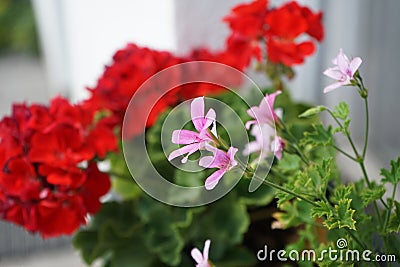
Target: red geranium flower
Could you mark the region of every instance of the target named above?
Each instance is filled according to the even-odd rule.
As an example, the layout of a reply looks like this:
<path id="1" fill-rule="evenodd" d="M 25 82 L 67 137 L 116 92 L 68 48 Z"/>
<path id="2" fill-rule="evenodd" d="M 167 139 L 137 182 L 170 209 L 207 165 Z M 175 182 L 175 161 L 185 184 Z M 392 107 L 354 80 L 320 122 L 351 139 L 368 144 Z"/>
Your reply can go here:
<path id="1" fill-rule="evenodd" d="M 318 13 L 314 14 L 309 8 L 300 6 L 297 2 L 290 2 L 276 9 L 271 10 L 267 15 L 264 22 L 269 26 L 266 36 L 267 40 L 267 52 L 269 60 L 275 63 L 280 63 L 287 66 L 291 66 L 303 63 L 306 56 L 313 54 L 315 50 L 315 44 L 310 40 L 299 43 L 295 39 L 304 34 L 314 38 L 318 41 L 321 41 L 323 37 L 323 29 L 321 21 L 322 17 L 322 13 Z"/>
<path id="2" fill-rule="evenodd" d="M 267 0 L 256 0 L 250 3 L 239 5 L 233 8 L 230 14 L 223 19 L 228 23 L 231 33 L 226 42 L 227 46 L 227 51 L 236 56 L 238 61 L 247 66 L 254 57 L 258 61 L 262 60 L 262 52 L 263 43 L 266 44 L 267 57 L 271 62 L 290 66 L 303 63 L 306 56 L 308 56 L 314 53 L 315 45 L 312 40 L 306 40 L 300 43 L 297 38 L 303 35 L 307 35 L 318 41 L 323 40 L 322 12 L 314 13 L 307 7 L 301 6 L 295 2 L 289 2 L 278 8 L 267 8 Z"/>
<path id="3" fill-rule="evenodd" d="M 81 224 L 86 223 L 86 217 L 88 213 L 95 213 L 100 207 L 99 198 L 109 190 L 110 186 L 108 175 L 99 172 L 94 160 L 98 158 L 104 158 L 107 152 L 116 151 L 117 147 L 117 140 L 108 127 L 104 127 L 104 123 L 101 118 L 96 124 L 93 110 L 85 110 L 83 106 L 70 104 L 66 99 L 56 97 L 52 100 L 49 107 L 38 105 L 15 105 L 11 116 L 3 118 L 0 122 L 0 217 L 7 220 L 23 226 L 29 231 L 38 232 L 44 237 L 58 236 L 62 234 L 72 234 Z"/>

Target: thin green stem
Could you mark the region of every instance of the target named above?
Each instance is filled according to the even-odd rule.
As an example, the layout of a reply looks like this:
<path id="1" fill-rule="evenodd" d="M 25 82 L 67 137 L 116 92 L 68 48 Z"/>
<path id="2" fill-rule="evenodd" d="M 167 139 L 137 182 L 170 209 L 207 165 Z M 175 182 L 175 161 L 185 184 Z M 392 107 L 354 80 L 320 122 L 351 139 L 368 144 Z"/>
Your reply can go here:
<path id="1" fill-rule="evenodd" d="M 261 181 L 266 185 L 267 185 L 276 189 L 284 192 L 298 198 L 310 204 L 315 207 L 319 206 L 313 201 L 291 190 L 281 186 L 262 178 L 255 175 L 252 177 L 255 178 Z"/>
<path id="2" fill-rule="evenodd" d="M 352 238 L 363 250 L 366 250 L 367 248 L 358 238 L 350 229 L 346 228 L 344 228 L 345 230 Z"/>
<path id="3" fill-rule="evenodd" d="M 343 126 L 340 121 L 336 118 L 331 110 L 327 109 L 328 112 L 336 122 L 344 131 L 344 133 L 348 140 L 352 148 L 355 155 L 356 162 L 358 162 L 361 168 L 364 178 L 365 181 L 369 189 L 370 187 L 371 189 L 371 183 L 365 167 L 364 158 L 365 157 L 360 157 L 360 154 L 359 154 L 357 149 L 347 129 L 344 129 Z M 374 207 L 378 217 L 379 222 L 380 220 L 380 215 L 378 207 L 375 200 L 374 205 Z M 381 197 L 380 201 L 386 208 L 387 206 L 385 202 L 384 202 L 382 198 Z"/>
<path id="4" fill-rule="evenodd" d="M 339 127 L 343 129 L 343 131 L 349 142 L 355 154 L 356 158 L 359 158 L 359 154 L 351 137 L 350 134 L 347 129 L 345 129 L 341 122 L 337 119 L 331 110 L 327 109 L 328 112 L 338 125 Z"/>
<path id="5" fill-rule="evenodd" d="M 341 153 L 352 160 L 356 162 L 358 162 L 358 160 L 354 157 L 349 154 L 335 145 L 332 145 L 333 149 L 334 148 Z"/>
<path id="6" fill-rule="evenodd" d="M 393 201 L 391 201 L 390 205 L 387 209 L 387 211 L 384 224 L 383 233 L 385 233 L 389 222 L 390 216 L 392 210 L 395 196 L 397 188 L 397 184 L 395 184 L 392 192 L 392 199 Z"/>
<path id="7" fill-rule="evenodd" d="M 368 102 L 368 98 L 364 98 L 365 108 L 366 114 L 365 131 L 364 145 L 363 147 L 362 158 L 364 159 L 366 155 L 368 142 L 369 134 L 369 111 Z"/>

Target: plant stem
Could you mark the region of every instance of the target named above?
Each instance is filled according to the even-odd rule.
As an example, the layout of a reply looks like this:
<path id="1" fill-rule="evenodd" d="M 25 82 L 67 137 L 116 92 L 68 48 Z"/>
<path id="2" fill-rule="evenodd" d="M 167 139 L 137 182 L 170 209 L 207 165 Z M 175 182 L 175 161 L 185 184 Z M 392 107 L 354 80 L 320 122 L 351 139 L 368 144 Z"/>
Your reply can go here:
<path id="1" fill-rule="evenodd" d="M 338 125 L 339 127 L 343 129 L 343 131 L 349 142 L 355 154 L 357 160 L 359 157 L 359 155 L 354 143 L 350 135 L 350 134 L 347 129 L 345 129 L 341 122 L 337 119 L 331 110 L 327 109 L 328 112 Z"/>
<path id="2" fill-rule="evenodd" d="M 315 207 L 319 206 L 313 201 L 291 190 L 276 184 L 267 180 L 261 178 L 255 175 L 252 177 L 255 178 L 261 181 L 266 185 L 267 185 L 276 189 L 284 192 L 298 198 L 310 204 Z"/>
<path id="3" fill-rule="evenodd" d="M 366 155 L 367 148 L 369 135 L 369 111 L 368 102 L 368 98 L 364 98 L 365 107 L 366 113 L 365 132 L 364 144 L 363 148 L 362 157 L 364 159 Z"/>
<path id="4" fill-rule="evenodd" d="M 391 201 L 390 205 L 387 209 L 387 212 L 384 224 L 383 233 L 385 233 L 389 222 L 390 216 L 392 210 L 395 196 L 397 187 L 397 184 L 395 184 L 392 192 L 392 199 L 393 201 Z"/>
<path id="5" fill-rule="evenodd" d="M 356 162 L 357 162 L 357 159 L 346 152 L 335 145 L 332 144 L 332 147 L 347 157 Z"/>
<path id="6" fill-rule="evenodd" d="M 352 139 L 350 134 L 347 129 L 344 129 L 344 128 L 340 121 L 336 118 L 331 110 L 327 109 L 328 112 L 336 122 L 344 131 L 344 133 L 348 140 L 351 146 L 356 157 L 354 158 L 356 162 L 358 162 L 361 168 L 364 178 L 365 181 L 369 189 L 370 187 L 371 189 L 371 183 L 370 181 L 366 170 L 364 160 L 365 162 L 365 158 L 360 156 L 356 147 Z M 375 200 L 374 203 L 374 208 L 380 222 L 381 224 L 381 220 L 379 210 Z M 382 198 L 380 198 L 380 202 L 386 207 L 387 207 L 386 203 L 384 202 Z M 367 145 L 364 145 L 364 149 L 366 149 Z M 368 105 L 366 105 L 366 108 L 368 108 Z"/>

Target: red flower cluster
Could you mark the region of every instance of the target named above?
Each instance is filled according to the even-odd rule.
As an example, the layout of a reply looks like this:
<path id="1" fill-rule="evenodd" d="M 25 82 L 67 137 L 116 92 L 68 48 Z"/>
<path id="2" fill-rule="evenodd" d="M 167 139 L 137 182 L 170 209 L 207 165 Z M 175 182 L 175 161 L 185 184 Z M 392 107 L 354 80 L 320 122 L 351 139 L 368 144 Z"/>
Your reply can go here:
<path id="1" fill-rule="evenodd" d="M 185 57 L 177 57 L 168 52 L 154 50 L 147 48 L 140 47 L 134 44 L 129 44 L 125 48 L 118 51 L 114 54 L 112 64 L 107 67 L 94 88 L 90 88 L 91 97 L 83 104 L 91 109 L 98 110 L 105 110 L 111 113 L 108 119 L 110 123 L 116 126 L 120 126 L 122 122 L 130 100 L 137 90 L 144 82 L 155 74 L 166 68 L 182 63 L 194 61 L 210 61 L 222 63 L 242 70 L 245 66 L 232 55 L 226 52 L 212 53 L 206 49 L 195 50 L 189 55 Z M 165 94 L 162 98 L 157 101 L 160 90 L 165 90 L 169 84 L 178 84 L 184 74 L 187 81 L 189 76 L 195 76 L 196 72 L 203 71 L 195 69 L 190 73 L 181 73 L 178 67 L 173 75 L 161 84 L 156 84 L 148 88 L 143 99 L 139 105 L 152 106 L 152 110 L 148 118 L 146 114 L 142 114 L 139 106 L 135 107 L 134 121 L 126 125 L 124 134 L 129 138 L 139 135 L 143 132 L 144 124 L 148 127 L 153 125 L 158 115 L 168 107 L 176 105 L 180 101 L 203 95 L 215 93 L 221 91 L 221 87 L 205 83 L 193 83 L 177 87 Z"/>
<path id="2" fill-rule="evenodd" d="M 227 41 L 228 49 L 244 58 L 243 61 L 249 61 L 254 56 L 259 62 L 261 59 L 261 41 L 266 43 L 268 60 L 274 63 L 279 63 L 287 66 L 291 66 L 303 63 L 306 56 L 313 54 L 315 50 L 315 43 L 311 40 L 297 42 L 297 38 L 303 35 L 307 35 L 320 42 L 323 38 L 322 13 L 314 13 L 307 7 L 300 6 L 295 2 L 289 2 L 278 8 L 272 9 L 268 9 L 268 4 L 267 0 L 257 0 L 248 4 L 243 4 L 238 6 L 233 9 L 231 14 L 224 19 L 229 25 L 232 31 L 230 36 Z"/>
<path id="3" fill-rule="evenodd" d="M 28 230 L 34 232 L 40 232 L 43 237 L 49 237 L 72 233 L 82 224 L 86 222 L 85 218 L 88 213 L 95 213 L 100 207 L 99 198 L 108 192 L 110 185 L 109 176 L 98 171 L 94 158 L 104 158 L 108 151 L 113 151 L 117 149 L 117 140 L 110 127 L 101 120 L 94 125 L 94 112 L 86 109 L 79 105 L 71 105 L 67 100 L 60 98 L 54 98 L 49 107 L 38 105 L 14 105 L 12 115 L 4 118 L 0 122 L 0 217 L 7 220 L 23 226 Z"/>

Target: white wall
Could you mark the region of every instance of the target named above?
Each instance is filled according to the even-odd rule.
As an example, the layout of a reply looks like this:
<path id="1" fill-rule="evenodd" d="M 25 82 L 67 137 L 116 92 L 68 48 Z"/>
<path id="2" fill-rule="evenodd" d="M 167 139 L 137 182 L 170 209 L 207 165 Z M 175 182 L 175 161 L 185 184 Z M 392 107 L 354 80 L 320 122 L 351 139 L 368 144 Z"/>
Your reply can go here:
<path id="1" fill-rule="evenodd" d="M 75 100 L 84 98 L 86 94 L 85 87 L 95 85 L 97 79 L 103 71 L 105 65 L 111 62 L 111 58 L 116 50 L 122 48 L 129 42 L 134 42 L 140 45 L 149 46 L 156 49 L 175 50 L 176 44 L 174 21 L 174 0 L 148 0 L 144 1 L 138 0 L 60 0 L 56 1 L 40 0 L 33 0 L 34 5 L 38 19 L 45 58 L 48 68 L 50 84 L 54 91 L 70 94 L 71 98 Z"/>

